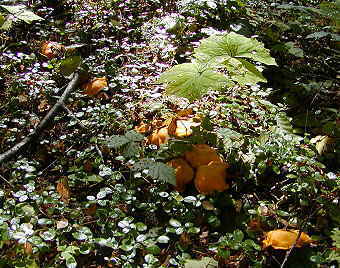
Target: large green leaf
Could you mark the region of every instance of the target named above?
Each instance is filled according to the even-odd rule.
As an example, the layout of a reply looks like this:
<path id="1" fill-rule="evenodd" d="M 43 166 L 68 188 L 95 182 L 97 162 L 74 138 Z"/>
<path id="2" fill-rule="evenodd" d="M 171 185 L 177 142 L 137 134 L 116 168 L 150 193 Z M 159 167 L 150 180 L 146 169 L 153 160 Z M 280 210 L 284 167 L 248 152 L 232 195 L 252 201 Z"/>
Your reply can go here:
<path id="1" fill-rule="evenodd" d="M 148 170 L 148 175 L 154 179 L 164 181 L 171 184 L 176 185 L 176 181 L 175 170 L 171 167 L 161 162 L 156 162 L 150 159 L 144 159 L 134 164 L 133 169 L 136 170 Z"/>
<path id="2" fill-rule="evenodd" d="M 31 11 L 30 11 L 23 5 L 10 6 L 6 5 L 0 5 L 0 6 L 6 10 L 14 16 L 19 19 L 29 24 L 33 22 L 34 21 L 44 20 L 43 18 L 35 14 Z"/>
<path id="3" fill-rule="evenodd" d="M 166 72 L 162 74 L 158 82 L 167 84 L 166 90 L 166 94 L 171 95 L 176 95 L 180 97 L 184 97 L 190 100 L 197 99 L 210 90 L 218 90 L 224 87 L 228 82 L 228 80 L 224 74 L 218 72 L 212 67 L 205 64 L 195 62 L 193 63 L 186 63 L 174 66 Z"/>
<path id="4" fill-rule="evenodd" d="M 251 84 L 255 84 L 259 82 L 267 82 L 267 81 L 263 76 L 261 72 L 257 69 L 255 65 L 241 58 L 235 59 L 234 58 L 229 62 L 234 62 L 234 68 L 232 69 L 227 67 L 227 68 L 231 73 L 230 78 L 241 85 L 244 85 L 248 83 Z"/>
<path id="5" fill-rule="evenodd" d="M 252 38 L 248 38 L 238 34 L 232 32 L 227 34 L 221 35 L 213 35 L 206 39 L 202 40 L 200 46 L 194 51 L 198 57 L 208 58 L 206 57 L 215 58 L 221 58 L 228 61 L 231 58 L 246 58 L 269 65 L 277 65 L 274 58 L 271 57 L 268 49 L 264 48 L 264 45 L 260 42 Z"/>

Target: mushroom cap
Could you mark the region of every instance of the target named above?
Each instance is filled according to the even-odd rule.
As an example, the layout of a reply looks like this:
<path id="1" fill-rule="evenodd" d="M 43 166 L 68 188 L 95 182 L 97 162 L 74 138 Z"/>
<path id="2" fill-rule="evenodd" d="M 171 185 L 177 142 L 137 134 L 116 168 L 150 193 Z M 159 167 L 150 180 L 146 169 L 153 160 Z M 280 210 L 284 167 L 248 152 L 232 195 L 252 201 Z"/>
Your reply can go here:
<path id="1" fill-rule="evenodd" d="M 193 145 L 193 147 L 191 151 L 187 151 L 184 155 L 185 159 L 192 167 L 196 168 L 203 165 L 207 165 L 211 162 L 213 161 L 223 163 L 223 161 L 216 151 L 216 150 L 209 146 L 205 144 L 196 144 L 198 145 Z"/>
<path id="2" fill-rule="evenodd" d="M 83 85 L 82 87 L 85 91 L 84 90 L 84 94 L 91 96 L 95 96 L 96 95 L 104 88 L 108 86 L 106 77 L 102 77 L 100 78 L 95 78 Z"/>
<path id="3" fill-rule="evenodd" d="M 195 179 L 195 186 L 199 193 L 204 194 L 210 194 L 216 191 L 223 191 L 229 188 L 229 186 L 226 182 L 227 173 L 226 170 L 228 166 L 226 163 L 218 161 L 212 161 L 207 165 L 202 165 L 197 168 Z"/>
<path id="4" fill-rule="evenodd" d="M 148 138 L 148 142 L 149 144 L 153 144 L 159 146 L 162 144 L 164 144 L 168 141 L 169 137 L 167 128 L 165 127 L 164 127 L 160 129 L 156 129 Z"/>
<path id="5" fill-rule="evenodd" d="M 187 162 L 182 158 L 175 158 L 177 159 L 173 159 L 167 163 L 167 164 L 175 169 L 176 179 L 176 187 L 175 189 L 179 192 L 183 192 L 185 189 L 186 184 L 188 184 L 192 181 L 194 176 L 194 172 L 193 170 Z"/>
<path id="6" fill-rule="evenodd" d="M 276 249 L 288 250 L 289 249 L 294 245 L 299 233 L 299 230 L 290 230 L 278 229 L 269 232 L 265 234 L 265 239 L 263 242 L 263 248 L 266 248 L 270 246 Z M 311 238 L 305 233 L 301 231 L 301 234 L 295 246 L 297 247 L 301 247 L 305 244 L 308 244 L 312 242 Z"/>
<path id="7" fill-rule="evenodd" d="M 148 132 L 152 129 L 152 126 L 153 125 L 149 124 L 142 122 L 141 124 L 135 127 L 135 130 L 139 133 L 144 134 Z"/>
<path id="8" fill-rule="evenodd" d="M 47 42 L 43 42 L 41 46 L 41 54 L 42 54 L 48 58 L 51 59 L 57 56 L 59 51 L 63 50 L 64 48 L 64 46 L 63 45 L 56 42 L 46 41 Z"/>

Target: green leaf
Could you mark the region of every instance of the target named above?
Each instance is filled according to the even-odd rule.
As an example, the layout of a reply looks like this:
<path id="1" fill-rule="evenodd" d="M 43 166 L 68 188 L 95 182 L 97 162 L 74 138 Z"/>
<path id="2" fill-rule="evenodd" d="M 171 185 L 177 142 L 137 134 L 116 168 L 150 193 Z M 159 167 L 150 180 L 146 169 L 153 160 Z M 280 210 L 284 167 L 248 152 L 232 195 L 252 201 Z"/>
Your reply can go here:
<path id="1" fill-rule="evenodd" d="M 194 100 L 199 98 L 210 90 L 218 90 L 222 88 L 226 85 L 228 81 L 225 75 L 216 71 L 213 67 L 200 63 L 185 63 L 183 64 L 177 65 L 171 68 L 162 74 L 158 82 L 167 84 L 166 90 L 166 94 L 170 95 L 174 95 L 187 98 L 190 100 Z"/>
<path id="2" fill-rule="evenodd" d="M 20 20 L 21 20 L 29 24 L 33 22 L 34 21 L 44 20 L 43 18 L 37 15 L 30 11 L 23 5 L 10 6 L 4 5 L 0 5 L 0 6 L 6 10 L 14 16 Z"/>
<path id="3" fill-rule="evenodd" d="M 255 84 L 259 82 L 267 82 L 267 80 L 263 77 L 262 73 L 258 70 L 254 64 L 250 63 L 245 60 L 240 58 L 238 61 L 240 64 L 234 69 L 238 72 L 231 76 L 231 79 L 235 81 L 241 85 L 250 84 Z"/>
<path id="4" fill-rule="evenodd" d="M 238 34 L 232 32 L 227 34 L 221 35 L 213 35 L 206 39 L 202 40 L 200 45 L 196 50 L 195 48 L 195 53 L 198 57 L 202 56 L 204 58 L 208 57 L 213 58 L 220 58 L 227 61 L 231 58 L 246 58 L 269 65 L 277 65 L 274 58 L 271 57 L 268 49 L 264 48 L 264 45 L 260 42 L 252 38 L 248 38 Z"/>
<path id="5" fill-rule="evenodd" d="M 58 69 L 61 74 L 65 76 L 70 76 L 80 65 L 82 61 L 82 60 L 81 56 L 74 56 L 67 58 L 60 61 L 59 65 Z"/>
<path id="6" fill-rule="evenodd" d="M 66 260 L 66 266 L 69 268 L 73 268 L 77 267 L 77 263 L 75 259 L 71 254 L 67 252 L 63 252 L 62 254 L 61 252 L 61 256 Z"/>
<path id="7" fill-rule="evenodd" d="M 134 142 L 129 142 L 124 148 L 123 153 L 124 157 L 132 157 L 136 155 L 137 154 L 138 154 L 140 147 Z"/>
<path id="8" fill-rule="evenodd" d="M 108 143 L 108 147 L 111 148 L 117 149 L 130 142 L 130 140 L 124 136 L 120 135 L 114 135 L 110 137 Z"/>
<path id="9" fill-rule="evenodd" d="M 318 31 L 320 32 L 315 32 L 306 36 L 307 39 L 320 39 L 327 36 L 331 34 L 331 33 L 323 31 Z"/>
<path id="10" fill-rule="evenodd" d="M 184 268 L 217 268 L 219 263 L 212 258 L 208 257 L 205 257 L 200 260 L 186 260 Z"/>
<path id="11" fill-rule="evenodd" d="M 9 18 L 5 19 L 5 20 L 1 26 L 0 29 L 6 31 L 10 30 L 13 24 L 13 20 L 12 18 Z"/>
<path id="12" fill-rule="evenodd" d="M 141 134 L 133 130 L 129 131 L 125 134 L 125 137 L 129 140 L 133 142 L 139 142 L 144 140 L 144 136 Z"/>
<path id="13" fill-rule="evenodd" d="M 176 178 L 174 169 L 167 165 L 163 163 L 159 162 L 153 162 L 155 161 L 149 159 L 145 159 L 138 162 L 134 164 L 133 169 L 136 170 L 148 170 L 148 175 L 154 179 L 156 180 L 160 180 L 171 184 L 176 185 Z"/>
<path id="14" fill-rule="evenodd" d="M 276 118 L 277 124 L 278 127 L 285 132 L 288 133 L 292 134 L 293 132 L 293 128 L 289 118 L 283 113 L 279 113 Z"/>
<path id="15" fill-rule="evenodd" d="M 5 20 L 4 16 L 0 14 L 0 27 L 4 24 Z"/>

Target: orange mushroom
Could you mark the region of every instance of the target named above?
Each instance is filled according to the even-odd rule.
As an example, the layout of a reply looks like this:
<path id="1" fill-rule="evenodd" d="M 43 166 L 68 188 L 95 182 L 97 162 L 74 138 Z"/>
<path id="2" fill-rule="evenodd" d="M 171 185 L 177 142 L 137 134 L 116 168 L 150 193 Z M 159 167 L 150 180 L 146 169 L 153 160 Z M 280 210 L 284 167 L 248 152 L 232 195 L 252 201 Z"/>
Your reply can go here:
<path id="1" fill-rule="evenodd" d="M 135 127 L 135 130 L 139 133 L 144 134 L 150 131 L 151 131 L 152 127 L 152 126 L 153 125 L 142 122 L 141 124 Z"/>
<path id="2" fill-rule="evenodd" d="M 197 145 L 193 145 L 193 147 L 191 151 L 187 151 L 184 155 L 185 159 L 192 167 L 196 168 L 203 165 L 207 165 L 212 161 L 223 163 L 222 159 L 221 158 L 216 151 L 216 150 L 209 146 L 205 144 L 199 144 Z"/>
<path id="3" fill-rule="evenodd" d="M 185 190 L 185 186 L 190 183 L 193 179 L 194 175 L 194 171 L 193 170 L 187 162 L 182 158 L 176 158 L 178 159 L 173 159 L 167 163 L 167 164 L 175 169 L 176 179 L 176 188 L 175 188 L 178 192 L 182 192 Z"/>
<path id="4" fill-rule="evenodd" d="M 312 242 L 311 238 L 305 233 L 301 232 L 300 236 L 297 242 L 296 241 L 299 233 L 299 230 L 290 230 L 278 229 L 269 232 L 265 234 L 265 239 L 263 242 L 263 247 L 264 249 L 270 246 L 275 249 L 279 249 L 286 250 L 290 249 L 295 243 L 296 242 L 296 247 L 301 247 L 306 244 L 308 244 Z"/>
<path id="5" fill-rule="evenodd" d="M 95 78 L 83 85 L 82 86 L 83 90 L 84 88 L 84 94 L 91 96 L 95 96 L 96 95 L 104 88 L 108 86 L 106 77 L 102 77 L 100 78 Z"/>
<path id="6" fill-rule="evenodd" d="M 42 43 L 41 50 L 40 50 L 43 55 L 50 59 L 57 57 L 59 53 L 63 51 L 65 48 L 63 45 L 56 42 L 47 41 Z"/>
<path id="7" fill-rule="evenodd" d="M 229 186 L 226 182 L 227 173 L 226 170 L 228 166 L 227 164 L 219 161 L 212 161 L 207 165 L 202 165 L 197 168 L 196 174 L 194 182 L 195 186 L 199 193 L 204 194 L 210 194 L 216 191 L 223 191 L 229 188 Z"/>
<path id="8" fill-rule="evenodd" d="M 162 144 L 168 143 L 167 142 L 169 138 L 168 129 L 165 127 L 164 127 L 160 129 L 156 129 L 148 138 L 148 142 L 149 144 L 153 144 L 159 146 Z"/>

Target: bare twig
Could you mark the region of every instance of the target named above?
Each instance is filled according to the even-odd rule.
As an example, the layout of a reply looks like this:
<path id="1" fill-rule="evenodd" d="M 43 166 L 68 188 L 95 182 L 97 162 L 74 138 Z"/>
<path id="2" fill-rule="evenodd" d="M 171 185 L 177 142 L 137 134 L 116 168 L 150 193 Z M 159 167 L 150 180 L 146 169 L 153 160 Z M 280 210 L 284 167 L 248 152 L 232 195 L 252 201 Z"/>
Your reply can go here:
<path id="1" fill-rule="evenodd" d="M 78 83 L 79 77 L 78 73 L 74 73 L 72 80 L 69 83 L 62 95 L 55 104 L 35 129 L 34 131 L 29 134 L 20 142 L 15 145 L 10 149 L 4 153 L 0 154 L 0 164 L 4 162 L 14 156 L 20 151 L 22 150 L 30 143 L 41 134 L 41 133 L 48 124 L 54 117 L 55 115 L 58 111 L 63 105 L 68 96 L 72 90 L 76 87 Z"/>
<path id="2" fill-rule="evenodd" d="M 13 187 L 9 181 L 4 177 L 0 174 L 0 178 L 6 182 L 10 187 Z"/>

